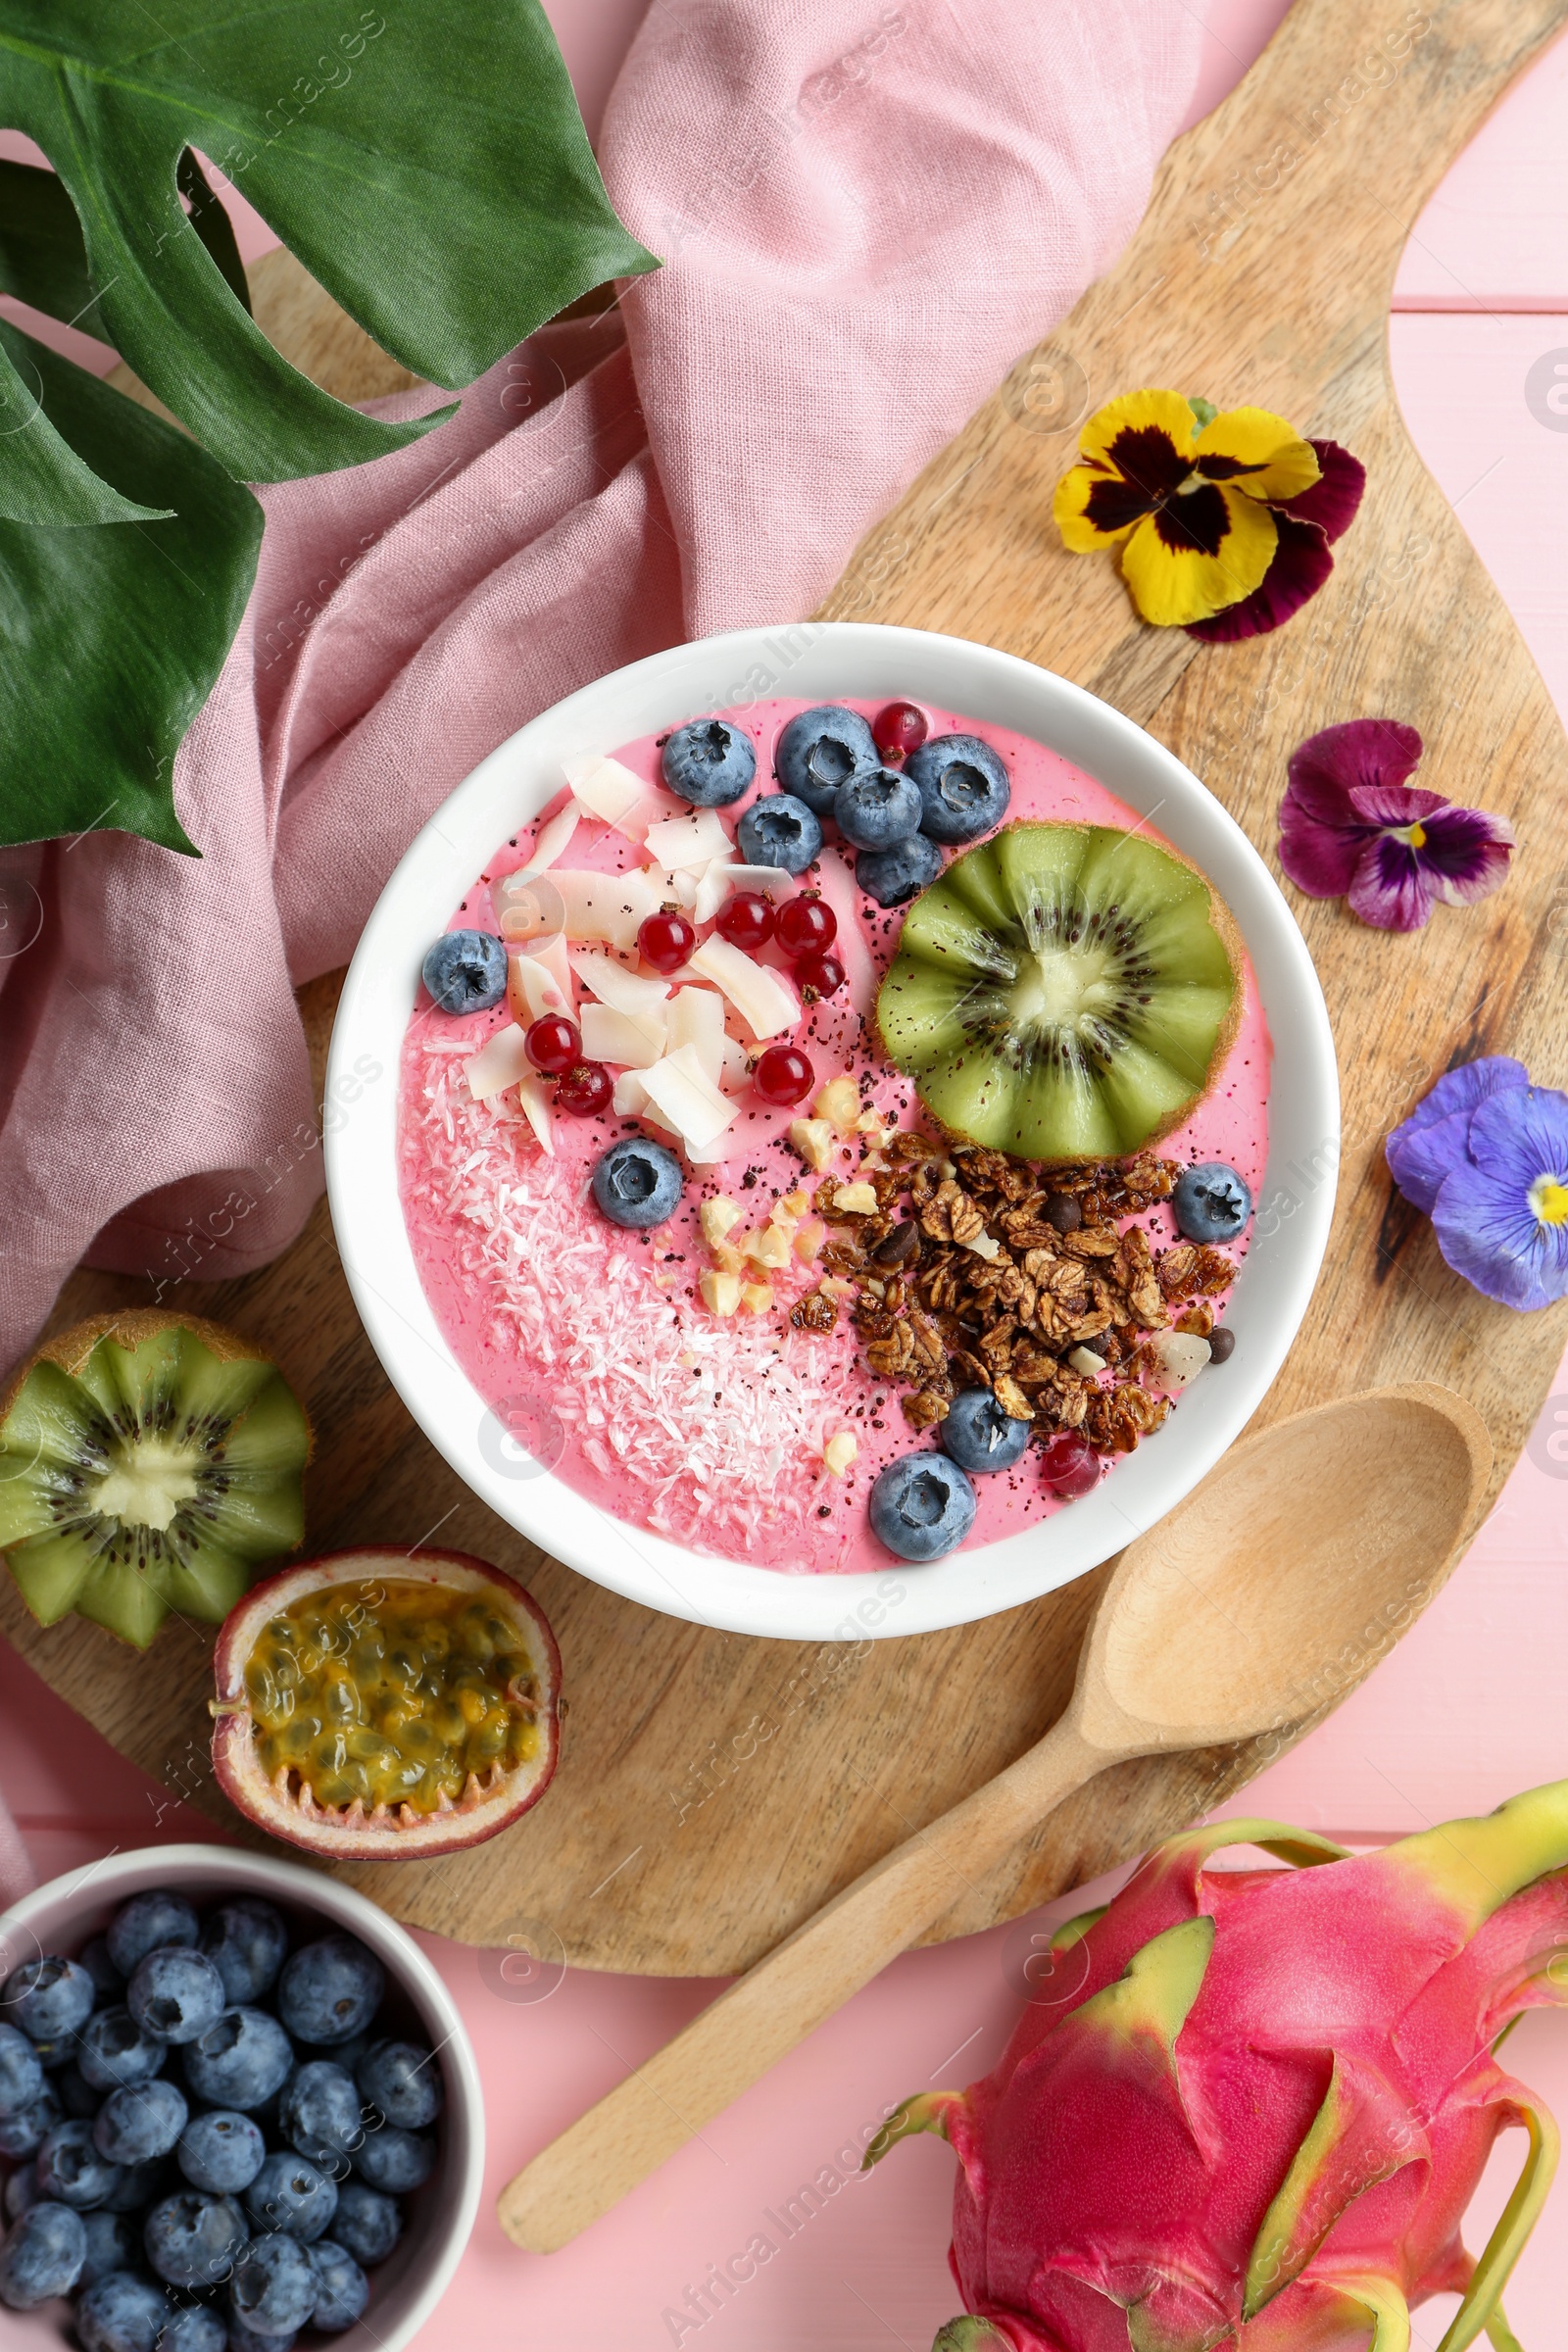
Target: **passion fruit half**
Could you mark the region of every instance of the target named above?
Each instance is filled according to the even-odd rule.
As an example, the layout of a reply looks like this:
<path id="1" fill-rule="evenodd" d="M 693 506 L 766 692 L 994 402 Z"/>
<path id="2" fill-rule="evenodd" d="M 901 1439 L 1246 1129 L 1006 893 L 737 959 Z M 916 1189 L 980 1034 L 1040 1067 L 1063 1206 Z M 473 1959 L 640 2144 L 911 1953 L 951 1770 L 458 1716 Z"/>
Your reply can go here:
<path id="1" fill-rule="evenodd" d="M 216 1643 L 213 1756 L 218 1781 L 234 1806 L 272 1836 L 325 1857 L 397 1861 L 441 1854 L 490 1838 L 538 1802 L 555 1772 L 559 1748 L 561 1656 L 545 1615 L 522 1588 L 491 1565 L 465 1553 L 369 1546 L 288 1567 L 254 1587 L 226 1618 Z"/>

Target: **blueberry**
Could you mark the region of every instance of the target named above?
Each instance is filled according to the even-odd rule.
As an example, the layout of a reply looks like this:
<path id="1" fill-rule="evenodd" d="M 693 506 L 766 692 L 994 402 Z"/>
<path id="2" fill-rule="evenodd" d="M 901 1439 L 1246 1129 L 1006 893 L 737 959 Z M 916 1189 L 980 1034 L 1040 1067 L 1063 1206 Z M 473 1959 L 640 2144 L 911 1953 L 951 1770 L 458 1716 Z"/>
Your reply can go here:
<path id="1" fill-rule="evenodd" d="M 968 1473 L 993 1473 L 1012 1467 L 1027 1449 L 1031 1424 L 1008 1417 L 989 1391 L 977 1388 L 960 1392 L 953 1400 L 938 1432 L 943 1447 L 961 1468 Z"/>
<path id="2" fill-rule="evenodd" d="M 392 2198 L 373 2189 L 362 2181 L 350 2180 L 341 2185 L 332 2227 L 334 2240 L 346 2247 L 363 2266 L 373 2267 L 386 2259 L 397 2243 L 402 2230 L 402 2213 Z"/>
<path id="3" fill-rule="evenodd" d="M 508 974 L 507 953 L 501 939 L 492 934 L 466 928 L 442 934 L 427 951 L 421 967 L 424 984 L 439 1009 L 455 1016 L 490 1009 L 505 996 Z"/>
<path id="4" fill-rule="evenodd" d="M 972 842 L 1001 823 L 1010 802 L 1010 784 L 1004 764 L 993 748 L 973 735 L 950 734 L 930 739 L 909 756 L 904 772 L 917 786 L 922 806 L 921 830 L 934 841 L 951 846 Z"/>
<path id="5" fill-rule="evenodd" d="M 7 2179 L 4 2195 L 4 2210 L 8 2219 L 15 2219 L 39 2200 L 42 2192 L 38 2184 L 35 2164 L 27 2163 L 18 2167 Z"/>
<path id="6" fill-rule="evenodd" d="M 116 2090 L 105 2100 L 92 2129 L 94 2145 L 103 2156 L 116 2165 L 141 2165 L 170 2153 L 179 2140 L 189 2116 L 186 2100 L 172 2082 L 157 2079 L 147 2084 Z"/>
<path id="7" fill-rule="evenodd" d="M 97 2114 L 103 2094 L 87 2082 L 77 2064 L 72 2063 L 61 2069 L 56 2076 L 52 2086 L 66 2116 L 70 2118 L 90 2120 Z"/>
<path id="8" fill-rule="evenodd" d="M 11 2117 L 28 2107 L 43 2093 L 45 2086 L 43 2070 L 33 2045 L 19 2029 L 9 2024 L 0 2024 L 0 2118 Z"/>
<path id="9" fill-rule="evenodd" d="M 60 2202 L 41 2201 L 31 2206 L 18 2221 L 0 2249 L 0 2301 L 13 2310 L 29 2310 L 71 2290 L 79 2276 L 86 2250 L 85 2232 L 80 2215 Z"/>
<path id="10" fill-rule="evenodd" d="M 323 2234 L 333 2219 L 338 2193 L 335 2180 L 313 2161 L 293 2153 L 279 2152 L 268 2155 L 245 2192 L 244 2205 L 256 2224 L 268 2231 L 282 2231 L 302 2240 L 312 2240 Z"/>
<path id="11" fill-rule="evenodd" d="M 1237 1171 L 1225 1162 L 1205 1162 L 1185 1170 L 1177 1180 L 1171 1198 L 1173 1214 L 1181 1234 L 1196 1244 L 1217 1244 L 1235 1240 L 1244 1229 L 1252 1211 L 1252 1198 L 1249 1187 Z"/>
<path id="12" fill-rule="evenodd" d="M 172 2169 L 166 2159 L 155 2158 L 140 2164 L 122 2168 L 117 2184 L 105 2200 L 103 2210 L 112 2213 L 138 2216 L 172 2186 Z"/>
<path id="13" fill-rule="evenodd" d="M 146 2256 L 156 2274 L 177 2287 L 189 2288 L 214 2286 L 225 2278 L 250 2236 L 250 2228 L 238 2205 L 232 2199 L 188 2191 L 172 2194 L 154 2205 L 146 2220 L 143 2235 Z"/>
<path id="14" fill-rule="evenodd" d="M 879 765 L 853 775 L 840 789 L 833 802 L 833 815 L 843 839 L 860 850 L 882 851 L 916 834 L 920 828 L 922 806 L 919 792 L 907 776 L 895 769 Z"/>
<path id="15" fill-rule="evenodd" d="M 402 2194 L 420 2186 L 429 2176 L 434 2164 L 434 2142 L 428 2137 L 390 2125 L 368 2134 L 352 2158 L 356 2170 L 375 2188 L 391 2194 Z"/>
<path id="16" fill-rule="evenodd" d="M 922 892 L 942 869 L 941 851 L 922 833 L 917 833 L 886 850 L 860 853 L 856 858 L 856 878 L 861 890 L 882 907 L 900 906 Z"/>
<path id="17" fill-rule="evenodd" d="M 279 1982 L 276 2006 L 283 2024 L 297 2039 L 323 2047 L 345 2041 L 362 2033 L 375 2015 L 383 1998 L 385 1979 L 381 1964 L 362 1942 L 346 1935 L 332 1935 L 297 1950 L 286 1963 Z"/>
<path id="18" fill-rule="evenodd" d="M 106 1939 L 110 1960 L 122 1978 L 128 1980 L 143 1957 L 154 1948 L 196 1945 L 199 1930 L 196 1912 L 182 1895 L 155 1890 L 135 1896 L 122 1907 L 111 1925 Z"/>
<path id="19" fill-rule="evenodd" d="M 132 1975 L 125 1996 L 130 2015 L 144 2030 L 176 2046 L 194 2041 L 216 2025 L 224 2011 L 226 1999 L 221 1976 L 213 1961 L 201 1952 L 179 1947 L 160 1947 L 145 1955 Z"/>
<path id="20" fill-rule="evenodd" d="M 156 2352 L 222 2352 L 231 2339 L 223 2320 L 216 2310 L 200 2305 L 187 2305 L 170 2314 L 156 2342 Z"/>
<path id="21" fill-rule="evenodd" d="M 908 1560 L 927 1561 L 945 1555 L 964 1540 L 972 1526 L 976 1509 L 976 1494 L 964 1470 L 938 1452 L 918 1452 L 899 1458 L 880 1473 L 871 1489 L 868 1511 L 873 1532 L 891 1551 Z"/>
<path id="22" fill-rule="evenodd" d="M 35 2155 L 46 2132 L 63 2120 L 61 2106 L 52 2089 L 46 2086 L 28 2105 L 8 2116 L 0 2117 L 0 2155 L 12 2158 L 27 2158 Z"/>
<path id="23" fill-rule="evenodd" d="M 114 2212 L 105 2205 L 82 2215 L 87 2249 L 78 2284 L 84 2289 L 111 2273 L 139 2266 L 141 2241 L 139 2225 L 127 2215 Z"/>
<path id="24" fill-rule="evenodd" d="M 261 2334 L 275 2335 L 296 2330 L 310 2319 L 319 2292 L 318 2278 L 304 2247 L 291 2235 L 275 2233 L 251 2239 L 237 2260 L 229 2285 L 229 2303 L 236 2317 Z"/>
<path id="25" fill-rule="evenodd" d="M 146 2082 L 161 2073 L 167 2061 L 169 2045 L 163 2038 L 144 2030 L 123 2006 L 96 2012 L 82 2030 L 75 2060 L 87 2085 L 102 2092 Z"/>
<path id="26" fill-rule="evenodd" d="M 197 2098 L 207 2105 L 247 2110 L 261 2108 L 282 2085 L 294 2063 L 293 2051 L 283 2027 L 272 2017 L 248 2005 L 225 2009 L 215 2025 L 184 2048 L 182 2064 L 186 2083 Z"/>
<path id="27" fill-rule="evenodd" d="M 76 2330 L 86 2352 L 153 2352 L 170 2311 L 165 2294 L 146 2279 L 123 2268 L 102 2275 L 82 2296 L 75 2313 Z"/>
<path id="28" fill-rule="evenodd" d="M 360 2090 L 387 2123 L 415 2131 L 431 2123 L 442 2109 L 443 2087 L 439 2065 L 429 2048 L 402 2041 L 384 2040 L 373 2044 L 358 2065 L 357 2079 Z"/>
<path id="29" fill-rule="evenodd" d="M 99 2149 L 94 2140 L 94 2126 L 83 2119 L 61 2122 L 46 2133 L 36 2156 L 37 2179 L 44 2196 L 83 2211 L 105 2202 L 120 2181 L 122 2168 Z"/>
<path id="30" fill-rule="evenodd" d="M 263 2332 L 234 2316 L 231 2309 L 226 2322 L 228 2352 L 291 2352 L 298 2331 Z"/>
<path id="31" fill-rule="evenodd" d="M 222 1905 L 207 1919 L 198 1948 L 213 1960 L 222 1980 L 228 2003 L 254 2003 L 272 1989 L 287 1950 L 288 1934 L 284 1921 L 273 1905 L 261 1898 L 244 1896 Z"/>
<path id="32" fill-rule="evenodd" d="M 368 2299 L 368 2282 L 359 2263 L 341 2244 L 327 2238 L 310 2247 L 308 2255 L 317 2278 L 318 2296 L 312 2315 L 315 2327 L 326 2332 L 338 2332 L 354 2325 L 363 2314 Z"/>
<path id="33" fill-rule="evenodd" d="M 750 735 L 715 716 L 697 718 L 672 731 L 662 752 L 662 773 L 670 791 L 691 805 L 706 808 L 726 806 L 738 800 L 752 784 L 756 771 L 756 747 Z"/>
<path id="34" fill-rule="evenodd" d="M 233 2194 L 247 2187 L 259 2172 L 266 2150 L 262 2131 L 251 2117 L 232 2110 L 214 2110 L 189 2121 L 178 2143 L 177 2158 L 180 2171 L 194 2188 L 212 2193 Z"/>
<path id="35" fill-rule="evenodd" d="M 330 2165 L 359 2145 L 365 2134 L 360 2095 L 352 2077 L 337 2063 L 317 2059 L 299 2067 L 279 2101 L 279 2130 L 294 2149 L 318 2165 Z"/>
<path id="36" fill-rule="evenodd" d="M 816 814 L 805 802 L 789 794 L 777 793 L 759 798 L 738 820 L 736 838 L 744 863 L 778 867 L 792 875 L 803 874 L 819 854 L 822 842 L 821 824 Z"/>
<path id="37" fill-rule="evenodd" d="M 56 1956 L 44 1956 L 14 1971 L 0 1991 L 0 2004 L 7 2020 L 36 2044 L 54 2042 L 74 2034 L 85 2022 L 93 2009 L 96 1993 L 92 1980 L 78 1963 Z"/>
<path id="38" fill-rule="evenodd" d="M 654 1227 L 665 1221 L 679 1203 L 685 1182 L 678 1157 L 662 1145 L 637 1137 L 628 1137 L 612 1146 L 596 1163 L 591 1181 L 594 1200 L 604 1215 L 614 1225 L 634 1229 Z"/>
<path id="39" fill-rule="evenodd" d="M 841 706 L 816 706 L 794 715 L 781 730 L 774 751 L 774 770 L 785 791 L 805 802 L 820 817 L 833 813 L 835 797 L 850 775 L 881 764 L 870 726 L 863 716 Z"/>
<path id="40" fill-rule="evenodd" d="M 90 1939 L 78 1955 L 78 1963 L 91 1978 L 100 2003 L 121 2001 L 123 1997 L 124 1980 L 113 1961 L 105 1935 Z"/>

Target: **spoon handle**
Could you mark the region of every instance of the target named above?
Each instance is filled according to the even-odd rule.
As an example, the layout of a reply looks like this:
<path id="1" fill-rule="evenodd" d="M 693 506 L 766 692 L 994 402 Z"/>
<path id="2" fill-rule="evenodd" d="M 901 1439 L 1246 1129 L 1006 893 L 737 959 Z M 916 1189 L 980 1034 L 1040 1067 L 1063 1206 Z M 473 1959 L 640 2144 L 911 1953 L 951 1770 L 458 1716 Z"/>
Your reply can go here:
<path id="1" fill-rule="evenodd" d="M 1069 1716 L 1007 1769 L 878 1861 L 730 1986 L 687 2027 L 530 2162 L 507 2186 L 498 2202 L 502 2226 L 515 2242 L 538 2253 L 558 2250 L 616 2203 L 892 1960 L 959 1891 L 1004 1856 L 1019 1837 L 1053 1807 L 1115 1758 L 1084 1740 Z"/>

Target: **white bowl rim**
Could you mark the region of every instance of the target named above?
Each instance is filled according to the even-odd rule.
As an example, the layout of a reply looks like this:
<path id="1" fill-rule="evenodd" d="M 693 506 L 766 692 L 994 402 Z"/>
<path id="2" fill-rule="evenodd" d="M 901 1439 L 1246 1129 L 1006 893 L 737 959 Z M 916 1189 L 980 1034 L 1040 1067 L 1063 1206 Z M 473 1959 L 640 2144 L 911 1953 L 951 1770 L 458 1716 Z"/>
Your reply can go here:
<path id="1" fill-rule="evenodd" d="M 455 787 L 404 855 L 366 924 L 343 988 L 329 1052 L 323 1128 L 327 1188 L 345 1275 L 372 1347 L 416 1422 L 466 1483 L 507 1524 L 589 1579 L 660 1612 L 727 1631 L 785 1640 L 858 1640 L 932 1632 L 1022 1605 L 1089 1571 L 1164 1515 L 1209 1470 L 1253 1415 L 1277 1374 L 1309 1302 L 1333 1220 L 1340 1133 L 1339 1081 L 1328 1013 L 1308 951 L 1281 891 L 1248 836 L 1195 774 L 1152 736 L 1087 690 L 1012 654 L 931 632 L 851 620 L 740 629 L 670 648 L 584 686 L 515 731 Z M 615 746 L 697 713 L 778 697 L 812 702 L 849 697 L 908 697 L 1029 736 L 1063 754 L 1147 816 L 1207 874 L 1232 907 L 1252 959 L 1274 1049 L 1268 1164 L 1249 1252 L 1229 1309 L 1238 1347 L 1222 1374 L 1197 1382 L 1173 1416 L 1090 1495 L 1016 1536 L 932 1563 L 845 1575 L 793 1575 L 695 1551 L 617 1520 L 516 1452 L 453 1357 L 421 1289 L 399 1201 L 395 1149 L 399 1055 L 423 952 L 497 848 L 560 787 L 562 759 Z"/>
<path id="2" fill-rule="evenodd" d="M 432 2316 L 450 2284 L 473 2230 L 482 2189 L 485 2155 L 485 2106 L 477 2065 L 463 2017 L 445 1982 L 410 1935 L 378 1905 L 350 1886 L 278 1857 L 193 1841 L 117 1851 L 38 1885 L 0 1913 L 0 1976 L 32 1955 L 17 1951 L 18 1936 L 31 1937 L 33 1920 L 87 1895 L 110 1906 L 150 1886 L 201 1882 L 216 1893 L 271 1893 L 280 1904 L 316 1913 L 352 1933 L 372 1948 L 429 2024 L 453 2092 L 449 2108 L 462 2122 L 461 2171 L 443 2183 L 452 2215 L 439 2247 L 432 2247 L 426 2270 L 391 2326 L 363 2323 L 331 2340 L 349 2352 L 400 2352 Z M 449 2129 L 443 2161 L 459 2161 Z"/>

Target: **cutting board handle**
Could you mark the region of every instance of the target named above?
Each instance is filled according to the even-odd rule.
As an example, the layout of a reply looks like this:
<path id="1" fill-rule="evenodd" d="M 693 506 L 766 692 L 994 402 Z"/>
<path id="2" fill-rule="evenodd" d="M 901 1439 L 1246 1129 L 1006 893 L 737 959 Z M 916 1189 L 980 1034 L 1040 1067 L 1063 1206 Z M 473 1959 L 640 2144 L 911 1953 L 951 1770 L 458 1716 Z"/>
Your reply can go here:
<path id="1" fill-rule="evenodd" d="M 1262 55 L 1219 108 L 1172 145 L 1157 179 L 1141 241 L 1182 245 L 1228 285 L 1252 284 L 1245 307 L 1261 318 L 1328 301 L 1342 321 L 1348 310 L 1382 330 L 1396 266 L 1422 206 L 1508 86 L 1568 21 L 1568 0 L 1439 0 L 1425 8 L 1398 0 L 1297 0 Z M 1359 221 L 1356 248 L 1348 257 L 1337 227 L 1348 212 Z"/>

